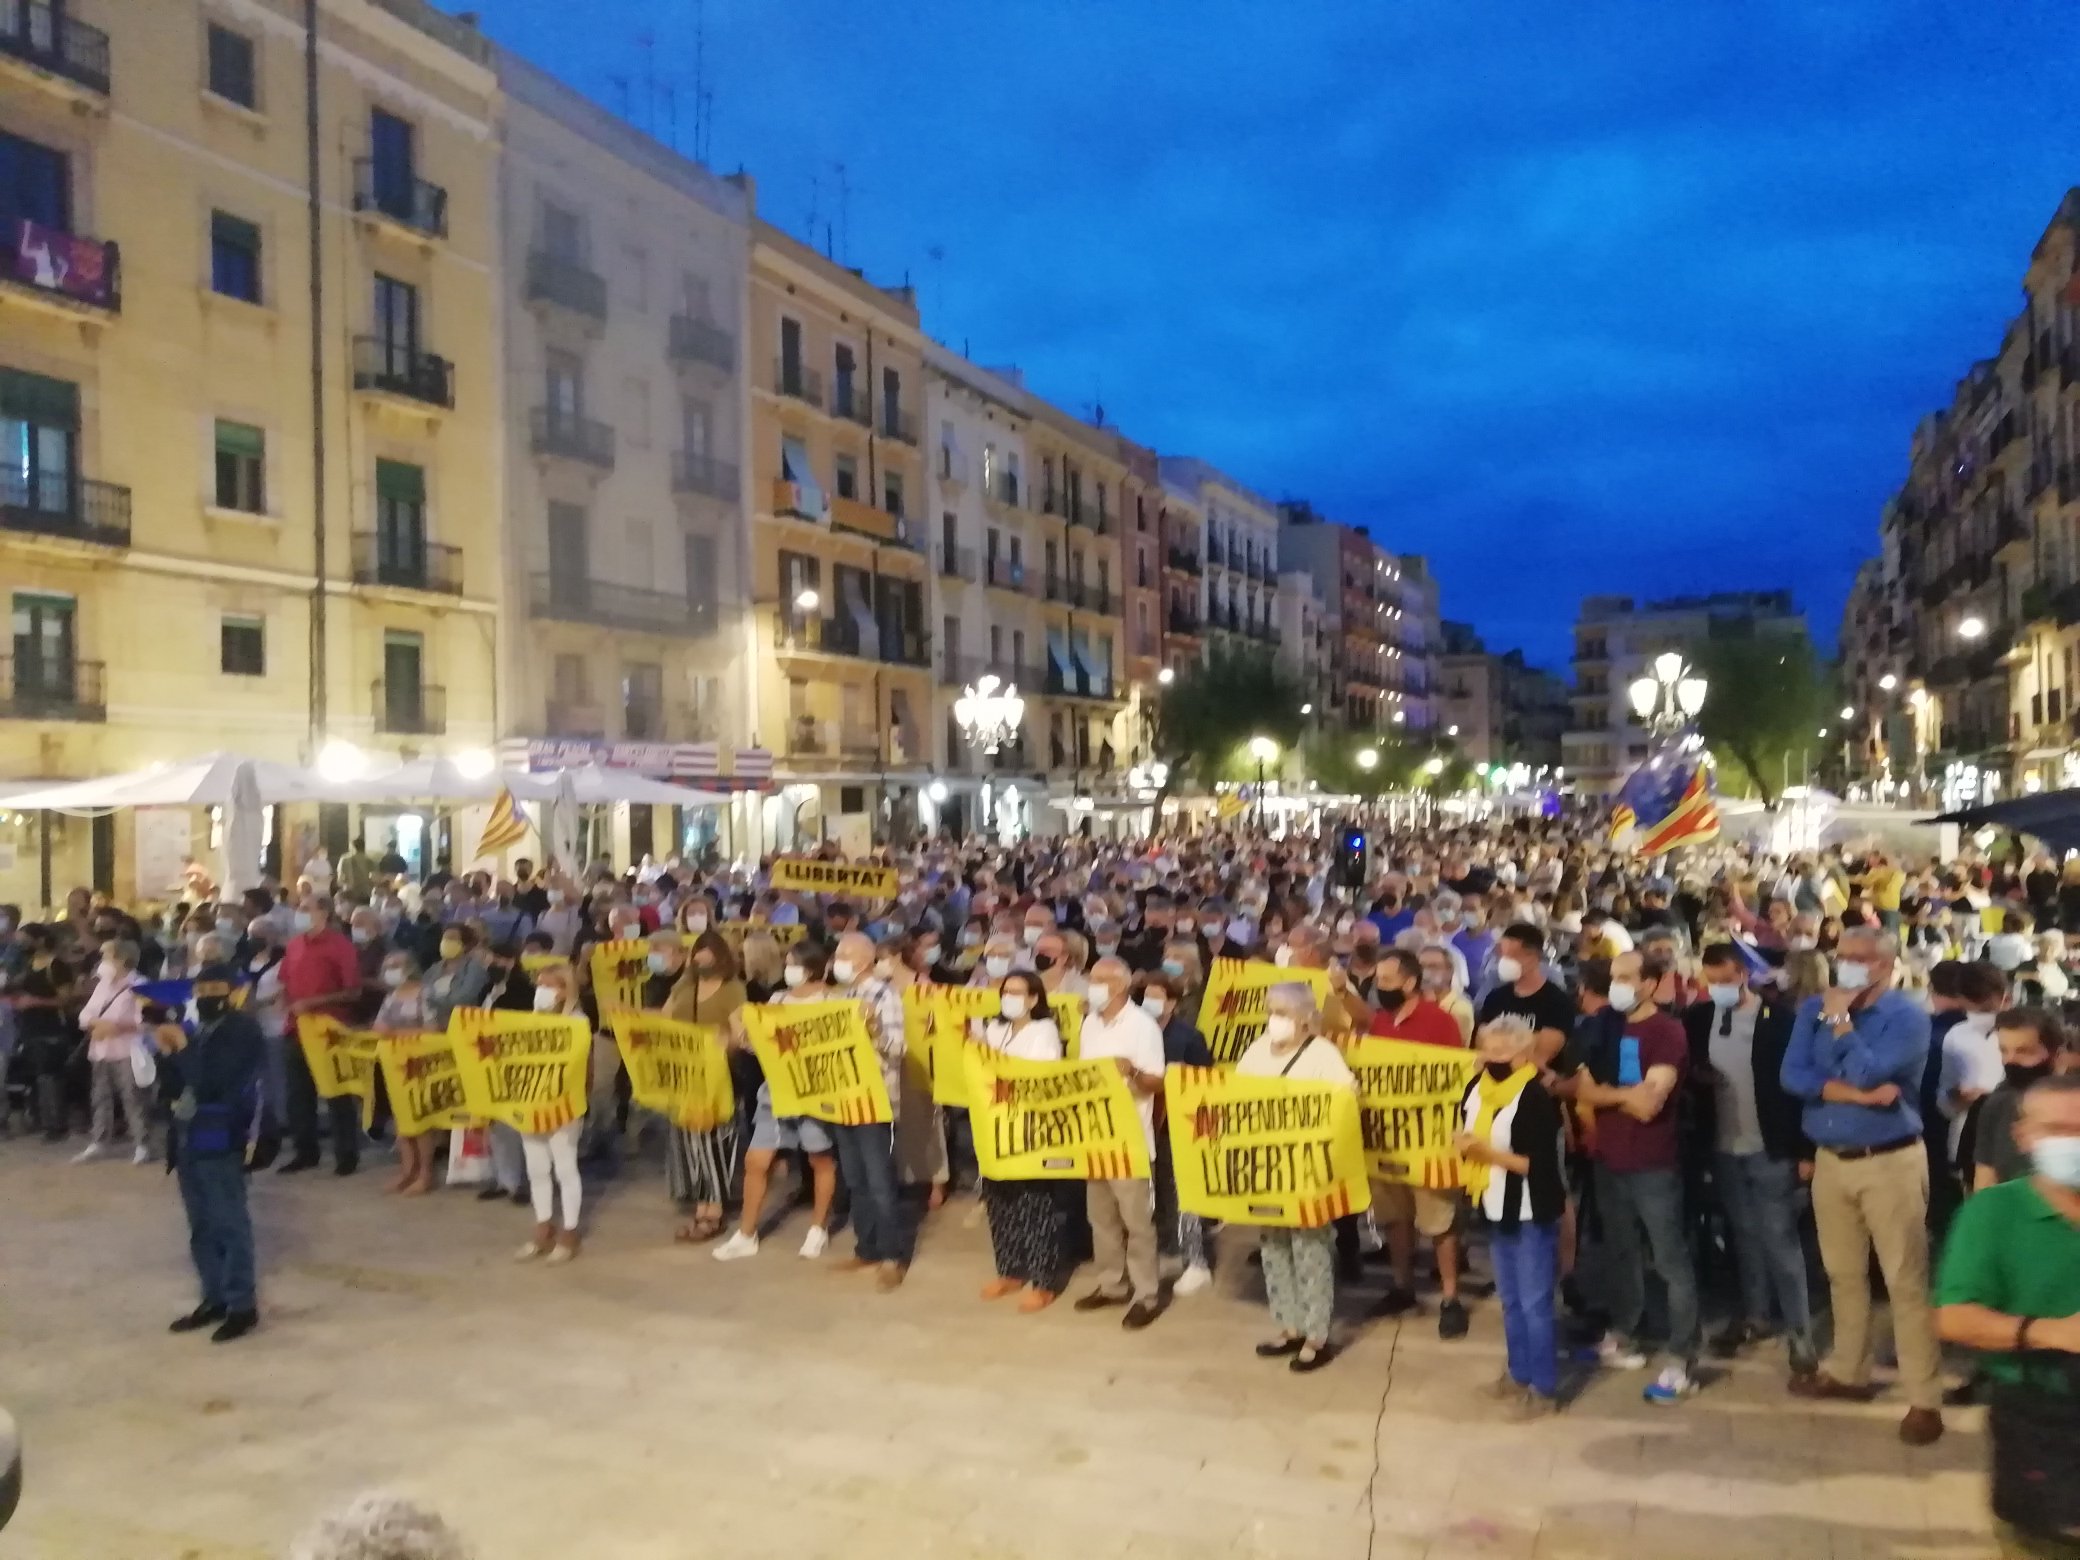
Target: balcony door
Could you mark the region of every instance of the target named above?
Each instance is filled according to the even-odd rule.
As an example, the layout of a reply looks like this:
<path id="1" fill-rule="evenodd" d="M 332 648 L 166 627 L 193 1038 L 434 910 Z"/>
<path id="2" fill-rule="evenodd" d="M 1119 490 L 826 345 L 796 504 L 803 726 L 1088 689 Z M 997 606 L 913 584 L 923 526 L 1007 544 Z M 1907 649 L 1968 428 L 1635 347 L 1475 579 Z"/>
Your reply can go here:
<path id="1" fill-rule="evenodd" d="M 0 220 L 10 227 L 16 221 L 28 221 L 59 232 L 71 232 L 69 160 L 63 152 L 21 137 L 0 131 Z"/>
<path id="2" fill-rule="evenodd" d="M 69 597 L 17 592 L 13 597 L 13 694 L 18 703 L 70 704 L 76 701 L 77 681 L 76 602 Z"/>
<path id="3" fill-rule="evenodd" d="M 78 388 L 69 382 L 11 370 L 0 370 L 0 507 L 62 517 L 74 511 L 78 468 Z"/>
<path id="4" fill-rule="evenodd" d="M 376 475 L 377 497 L 377 547 L 378 577 L 383 583 L 410 586 L 424 585 L 427 572 L 427 545 L 423 468 L 404 463 L 378 460 Z"/>
<path id="5" fill-rule="evenodd" d="M 584 607 L 589 600 L 589 550 L 586 513 L 581 506 L 553 502 L 548 509 L 549 593 L 553 604 L 566 607 Z"/>
<path id="6" fill-rule="evenodd" d="M 415 132 L 412 123 L 376 108 L 371 114 L 371 150 L 375 198 L 382 210 L 396 216 L 411 217 L 413 210 L 416 179 L 415 160 Z"/>
<path id="7" fill-rule="evenodd" d="M 409 380 L 413 375 L 419 352 L 420 326 L 420 304 L 417 287 L 377 272 L 374 281 L 374 328 L 379 342 L 384 375 L 392 380 Z"/>
<path id="8" fill-rule="evenodd" d="M 383 712 L 387 731 L 409 733 L 422 730 L 424 713 L 423 639 L 416 633 L 392 630 L 385 633 L 384 650 Z"/>

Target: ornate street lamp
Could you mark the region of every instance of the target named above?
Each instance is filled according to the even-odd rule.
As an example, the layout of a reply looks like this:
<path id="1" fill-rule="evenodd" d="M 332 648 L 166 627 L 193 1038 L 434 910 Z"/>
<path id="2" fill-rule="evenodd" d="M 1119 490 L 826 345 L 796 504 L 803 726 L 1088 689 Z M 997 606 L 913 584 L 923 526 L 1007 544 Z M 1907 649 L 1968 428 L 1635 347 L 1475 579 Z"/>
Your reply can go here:
<path id="1" fill-rule="evenodd" d="M 1026 704 L 1013 685 L 1004 682 L 994 674 L 985 674 L 979 681 L 965 688 L 953 707 L 953 713 L 966 741 L 986 754 L 995 755 L 1002 747 L 1017 744 Z"/>
<path id="2" fill-rule="evenodd" d="M 1628 700 L 1636 717 L 1650 732 L 1662 735 L 1672 735 L 1694 719 L 1705 701 L 1708 690 L 1707 680 L 1693 672 L 1679 652 L 1667 651 L 1656 657 L 1649 672 L 1628 685 Z"/>
<path id="3" fill-rule="evenodd" d="M 1257 764 L 1257 790 L 1256 794 L 1257 826 L 1259 833 L 1264 832 L 1265 822 L 1264 798 L 1266 782 L 1266 765 L 1278 761 L 1280 749 L 1276 741 L 1267 736 L 1258 735 L 1250 740 L 1249 749 Z"/>

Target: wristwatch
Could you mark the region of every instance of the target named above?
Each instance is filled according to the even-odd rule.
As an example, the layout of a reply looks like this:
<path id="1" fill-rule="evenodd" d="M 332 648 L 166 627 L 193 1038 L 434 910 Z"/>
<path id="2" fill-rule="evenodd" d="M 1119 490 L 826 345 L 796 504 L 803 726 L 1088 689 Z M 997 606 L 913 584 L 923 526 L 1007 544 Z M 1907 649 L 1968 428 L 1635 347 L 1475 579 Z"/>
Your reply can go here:
<path id="1" fill-rule="evenodd" d="M 2011 1352 L 2019 1353 L 2026 1352 L 2028 1335 L 2037 1318 L 2031 1317 L 2024 1317 L 2019 1319 Z"/>

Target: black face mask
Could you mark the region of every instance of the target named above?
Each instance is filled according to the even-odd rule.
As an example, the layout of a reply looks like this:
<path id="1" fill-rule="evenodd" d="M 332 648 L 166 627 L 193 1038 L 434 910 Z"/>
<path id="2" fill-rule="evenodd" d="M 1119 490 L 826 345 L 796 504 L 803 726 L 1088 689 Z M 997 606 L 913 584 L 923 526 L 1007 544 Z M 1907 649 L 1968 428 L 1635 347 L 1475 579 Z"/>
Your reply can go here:
<path id="1" fill-rule="evenodd" d="M 1506 1062 L 1490 1062 L 1485 1064 L 1485 1069 L 1489 1077 L 1494 1080 L 1500 1082 L 1511 1076 L 1516 1069 L 1514 1065 Z"/>
<path id="2" fill-rule="evenodd" d="M 1376 990 L 1383 1003 L 1395 1006 L 1403 1005 L 1414 993 L 1414 988 L 1400 987 L 1390 987 L 1379 985 Z"/>
<path id="3" fill-rule="evenodd" d="M 1050 970 L 1059 962 L 1057 956 L 1041 954 L 1035 957 L 1035 964 L 1037 969 L 1043 972 Z"/>
<path id="4" fill-rule="evenodd" d="M 2007 1063 L 2004 1068 L 2006 1083 L 2017 1089 L 2024 1089 L 2051 1074 L 2053 1065 L 2048 1061 L 2034 1064 Z"/>

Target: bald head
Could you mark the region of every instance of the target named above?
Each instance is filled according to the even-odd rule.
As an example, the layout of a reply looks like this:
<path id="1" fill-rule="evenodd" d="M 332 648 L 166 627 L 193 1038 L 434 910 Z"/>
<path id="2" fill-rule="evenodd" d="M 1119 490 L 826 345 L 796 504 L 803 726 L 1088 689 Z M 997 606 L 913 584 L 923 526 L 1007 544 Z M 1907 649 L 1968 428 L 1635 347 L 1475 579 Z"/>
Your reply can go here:
<path id="1" fill-rule="evenodd" d="M 848 931 L 838 938 L 834 947 L 831 968 L 831 979 L 835 984 L 846 985 L 866 974 L 873 966 L 877 957 L 877 950 L 871 938 L 861 931 Z"/>

